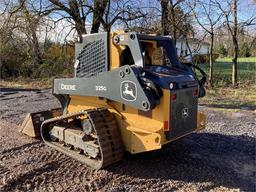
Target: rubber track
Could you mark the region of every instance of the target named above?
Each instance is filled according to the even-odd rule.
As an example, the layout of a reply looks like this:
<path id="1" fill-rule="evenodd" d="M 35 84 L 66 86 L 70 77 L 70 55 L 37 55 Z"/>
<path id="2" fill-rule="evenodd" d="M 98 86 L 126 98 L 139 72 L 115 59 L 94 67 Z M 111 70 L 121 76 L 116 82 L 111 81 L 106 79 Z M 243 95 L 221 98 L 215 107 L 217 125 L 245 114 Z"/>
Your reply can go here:
<path id="1" fill-rule="evenodd" d="M 100 169 L 119 161 L 123 159 L 123 147 L 121 137 L 113 114 L 104 108 L 94 109 L 86 110 L 68 114 L 53 118 L 44 121 L 41 127 L 41 135 L 43 139 L 46 144 L 69 156 L 85 164 L 91 168 L 96 169 Z M 50 141 L 45 134 L 51 127 L 56 125 L 63 126 L 63 130 L 66 127 L 62 125 L 68 122 L 68 120 L 73 119 L 80 117 L 81 116 L 86 116 L 89 120 L 97 135 L 97 141 L 100 147 L 101 159 L 94 159 L 77 153 L 77 152 L 67 148 L 57 142 Z"/>

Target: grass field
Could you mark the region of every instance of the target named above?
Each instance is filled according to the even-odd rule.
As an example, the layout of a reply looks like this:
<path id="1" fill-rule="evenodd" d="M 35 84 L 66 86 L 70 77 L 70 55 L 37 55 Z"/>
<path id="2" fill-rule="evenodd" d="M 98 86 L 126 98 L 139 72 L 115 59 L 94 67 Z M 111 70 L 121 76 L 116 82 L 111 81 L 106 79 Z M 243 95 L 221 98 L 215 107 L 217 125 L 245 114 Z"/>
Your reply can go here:
<path id="1" fill-rule="evenodd" d="M 47 78 L 41 79 L 29 79 L 15 78 L 17 79 L 0 80 L 0 90 L 1 92 L 1 87 L 16 88 L 39 88 L 43 89 L 47 88 L 51 88 L 53 82 L 53 78 L 45 79 Z"/>
<path id="2" fill-rule="evenodd" d="M 224 109 L 235 110 L 239 110 L 245 108 L 252 110 L 256 110 L 256 86 L 254 85 L 250 85 L 252 86 L 238 88 L 238 89 L 230 87 L 220 87 L 206 90 L 206 96 L 202 98 L 199 99 L 199 103 L 202 105 L 210 106 L 211 107 Z"/>
<path id="3" fill-rule="evenodd" d="M 244 107 L 254 110 L 256 109 L 256 57 L 249 58 L 238 58 L 238 78 L 240 85 L 238 89 L 230 87 L 231 83 L 232 73 L 232 58 L 218 58 L 214 64 L 214 81 L 215 87 L 211 89 L 207 89 L 205 97 L 199 100 L 200 104 L 214 107 L 224 109 L 238 110 Z M 209 69 L 208 64 L 202 64 L 198 66 L 200 66 L 204 69 L 207 74 Z"/>
<path id="4" fill-rule="evenodd" d="M 238 62 L 249 62 L 252 63 L 250 62 L 254 63 L 252 62 L 256 63 L 256 57 L 247 57 L 243 58 L 238 58 Z M 231 62 L 232 60 L 233 59 L 229 57 L 225 57 L 223 58 L 219 58 L 215 61 L 220 62 Z"/>
<path id="5" fill-rule="evenodd" d="M 238 61 L 238 81 L 242 84 L 254 84 L 256 79 L 256 57 L 253 57 L 249 58 L 239 58 Z M 232 68 L 232 63 L 231 58 L 218 58 L 214 64 L 214 81 L 215 85 L 227 85 L 231 84 Z M 209 64 L 200 64 L 199 66 L 203 68 L 206 73 L 208 73 L 209 68 Z"/>

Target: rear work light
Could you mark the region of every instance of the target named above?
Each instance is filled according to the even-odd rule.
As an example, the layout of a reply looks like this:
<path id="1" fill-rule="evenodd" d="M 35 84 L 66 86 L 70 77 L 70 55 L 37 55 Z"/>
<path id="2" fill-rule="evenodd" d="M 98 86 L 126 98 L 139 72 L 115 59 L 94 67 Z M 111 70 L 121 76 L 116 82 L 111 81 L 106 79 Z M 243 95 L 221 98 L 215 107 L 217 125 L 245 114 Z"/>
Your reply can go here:
<path id="1" fill-rule="evenodd" d="M 169 131 L 169 125 L 168 121 L 164 121 L 163 123 L 163 127 L 164 131 Z"/>
<path id="2" fill-rule="evenodd" d="M 171 94 L 171 100 L 174 101 L 176 100 L 177 96 L 177 94 L 175 93 L 173 94 Z"/>
<path id="3" fill-rule="evenodd" d="M 193 97 L 197 97 L 198 95 L 198 89 L 197 89 L 193 91 Z"/>

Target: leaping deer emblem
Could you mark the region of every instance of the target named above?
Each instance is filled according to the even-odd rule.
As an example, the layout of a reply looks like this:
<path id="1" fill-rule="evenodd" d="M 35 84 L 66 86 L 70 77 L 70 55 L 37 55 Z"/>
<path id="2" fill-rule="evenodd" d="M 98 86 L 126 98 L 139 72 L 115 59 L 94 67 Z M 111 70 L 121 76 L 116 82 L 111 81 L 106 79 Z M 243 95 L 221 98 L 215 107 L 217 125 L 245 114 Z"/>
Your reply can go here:
<path id="1" fill-rule="evenodd" d="M 123 93 L 125 96 L 130 95 L 133 99 L 137 99 L 136 98 L 134 94 L 133 89 L 129 89 L 131 90 L 127 89 L 129 88 L 129 84 L 127 83 L 125 83 L 124 88 L 125 86 L 125 91 L 124 89 Z"/>

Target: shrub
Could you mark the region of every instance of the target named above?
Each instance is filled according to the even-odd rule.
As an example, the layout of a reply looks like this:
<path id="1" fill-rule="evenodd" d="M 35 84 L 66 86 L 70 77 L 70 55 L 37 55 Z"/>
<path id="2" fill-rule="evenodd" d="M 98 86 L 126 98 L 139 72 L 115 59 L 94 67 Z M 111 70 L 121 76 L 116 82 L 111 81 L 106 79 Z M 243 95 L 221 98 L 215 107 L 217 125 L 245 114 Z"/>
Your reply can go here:
<path id="1" fill-rule="evenodd" d="M 227 50 L 223 44 L 220 44 L 216 51 L 221 57 L 226 57 L 228 53 Z"/>
<path id="2" fill-rule="evenodd" d="M 55 76 L 67 76 L 73 73 L 73 69 L 74 47 L 72 46 L 63 45 L 49 42 L 47 44 L 45 47 L 45 51 L 42 55 L 42 63 L 34 63 L 31 57 L 28 53 L 28 49 L 27 45 L 16 39 L 7 43 L 3 44 L 0 37 L 0 78 L 4 79 L 9 78 L 15 78 L 19 77 L 28 78 L 49 78 Z"/>
<path id="3" fill-rule="evenodd" d="M 197 64 L 205 63 L 209 63 L 209 57 L 210 59 L 209 54 L 204 54 L 206 55 L 194 55 L 193 58 L 193 62 Z M 219 54 L 213 54 L 213 63 L 219 56 Z"/>
<path id="4" fill-rule="evenodd" d="M 245 42 L 241 44 L 239 51 L 239 57 L 250 57 L 251 56 L 250 49 L 248 43 Z"/>
<path id="5" fill-rule="evenodd" d="M 10 42 L 3 44 L 1 42 L 1 38 L 0 40 L 0 73 L 0 78 L 16 77 L 22 74 L 23 74 L 23 62 L 26 61 L 27 57 L 26 49 L 24 48 L 20 48 L 22 45 L 17 42 Z"/>

